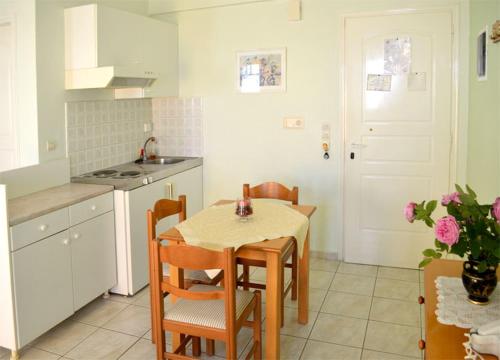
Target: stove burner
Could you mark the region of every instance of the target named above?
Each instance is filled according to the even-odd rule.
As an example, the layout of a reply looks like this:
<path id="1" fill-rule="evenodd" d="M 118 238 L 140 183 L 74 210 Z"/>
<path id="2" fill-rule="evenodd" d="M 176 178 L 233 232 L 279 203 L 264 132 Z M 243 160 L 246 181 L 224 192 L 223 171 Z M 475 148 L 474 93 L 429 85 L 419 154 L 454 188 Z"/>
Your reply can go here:
<path id="1" fill-rule="evenodd" d="M 142 173 L 138 171 L 124 171 L 126 172 L 122 172 L 115 178 L 129 178 L 138 176 Z"/>
<path id="2" fill-rule="evenodd" d="M 118 172 L 115 170 L 102 170 L 100 171 L 94 172 L 92 175 L 98 178 L 105 178 L 110 177 L 116 174 Z"/>

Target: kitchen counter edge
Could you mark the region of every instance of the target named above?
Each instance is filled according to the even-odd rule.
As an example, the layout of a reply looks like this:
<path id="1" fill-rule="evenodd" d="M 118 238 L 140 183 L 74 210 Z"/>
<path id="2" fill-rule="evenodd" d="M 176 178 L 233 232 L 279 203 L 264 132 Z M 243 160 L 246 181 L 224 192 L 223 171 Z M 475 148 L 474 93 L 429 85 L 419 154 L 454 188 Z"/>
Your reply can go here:
<path id="1" fill-rule="evenodd" d="M 50 188 L 26 195 L 8 200 L 8 204 L 9 226 L 13 226 L 41 216 L 46 214 L 78 203 L 109 192 L 114 190 L 113 186 L 107 185 L 102 185 L 75 183 L 70 183 Z"/>

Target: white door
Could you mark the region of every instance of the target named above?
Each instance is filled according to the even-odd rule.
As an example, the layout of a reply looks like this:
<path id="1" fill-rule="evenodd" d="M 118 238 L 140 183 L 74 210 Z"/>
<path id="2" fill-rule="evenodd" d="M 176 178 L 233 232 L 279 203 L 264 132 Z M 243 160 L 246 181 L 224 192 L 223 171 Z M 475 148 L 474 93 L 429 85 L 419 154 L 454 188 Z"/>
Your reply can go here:
<path id="1" fill-rule="evenodd" d="M 0 171 L 8 170 L 17 167 L 18 161 L 14 107 L 14 83 L 13 79 L 14 71 L 14 44 L 13 27 L 11 23 L 0 19 Z"/>
<path id="2" fill-rule="evenodd" d="M 421 259 L 421 251 L 433 244 L 434 236 L 423 224 L 408 224 L 403 215 L 403 208 L 407 202 L 438 198 L 449 190 L 452 122 L 452 14 L 435 12 L 347 18 L 345 24 L 345 156 L 345 182 L 344 259 L 349 262 L 415 268 Z"/>

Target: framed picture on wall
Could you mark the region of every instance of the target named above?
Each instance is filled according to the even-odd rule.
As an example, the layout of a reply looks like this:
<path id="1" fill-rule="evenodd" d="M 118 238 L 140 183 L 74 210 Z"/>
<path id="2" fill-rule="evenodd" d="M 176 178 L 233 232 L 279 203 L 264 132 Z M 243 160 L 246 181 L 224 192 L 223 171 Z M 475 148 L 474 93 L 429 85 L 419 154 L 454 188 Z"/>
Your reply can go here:
<path id="1" fill-rule="evenodd" d="M 279 48 L 275 49 L 268 49 L 236 52 L 237 62 L 236 86 L 238 91 L 242 93 L 279 92 L 286 92 L 286 48 Z"/>
<path id="2" fill-rule="evenodd" d="M 476 61 L 477 65 L 477 76 L 478 80 L 487 80 L 487 38 L 488 40 L 487 32 L 487 28 L 486 28 L 480 32 L 477 38 L 477 57 Z"/>

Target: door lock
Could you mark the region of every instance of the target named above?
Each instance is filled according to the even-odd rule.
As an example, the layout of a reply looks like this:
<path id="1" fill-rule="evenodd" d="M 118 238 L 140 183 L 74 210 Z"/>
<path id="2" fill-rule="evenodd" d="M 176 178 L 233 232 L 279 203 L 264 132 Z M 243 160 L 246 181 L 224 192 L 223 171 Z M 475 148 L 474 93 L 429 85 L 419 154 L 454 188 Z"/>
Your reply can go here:
<path id="1" fill-rule="evenodd" d="M 355 159 L 355 154 L 356 153 L 352 152 L 350 154 L 350 159 Z"/>

